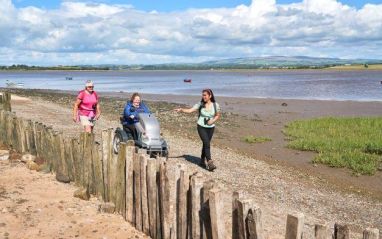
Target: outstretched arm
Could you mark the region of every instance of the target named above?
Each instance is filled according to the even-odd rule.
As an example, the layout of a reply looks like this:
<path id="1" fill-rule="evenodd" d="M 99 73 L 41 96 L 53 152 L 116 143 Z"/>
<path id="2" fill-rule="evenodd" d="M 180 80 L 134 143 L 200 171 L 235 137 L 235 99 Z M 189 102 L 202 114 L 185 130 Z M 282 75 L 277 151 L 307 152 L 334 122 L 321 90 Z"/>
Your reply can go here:
<path id="1" fill-rule="evenodd" d="M 196 112 L 194 111 L 197 111 L 197 109 L 193 108 L 187 108 L 189 109 L 182 108 L 178 108 L 174 110 L 177 112 L 190 113 Z"/>

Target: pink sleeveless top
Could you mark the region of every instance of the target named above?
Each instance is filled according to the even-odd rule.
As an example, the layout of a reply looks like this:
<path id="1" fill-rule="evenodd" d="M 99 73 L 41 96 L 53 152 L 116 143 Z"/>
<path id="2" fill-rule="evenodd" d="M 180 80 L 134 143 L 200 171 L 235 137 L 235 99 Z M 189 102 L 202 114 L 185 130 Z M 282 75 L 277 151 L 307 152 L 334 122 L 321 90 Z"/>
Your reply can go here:
<path id="1" fill-rule="evenodd" d="M 76 98 L 81 100 L 81 102 L 79 106 L 79 115 L 83 116 L 94 117 L 96 113 L 96 106 L 98 102 L 98 98 L 96 92 L 95 94 L 94 90 L 92 94 L 88 94 L 85 90 L 81 90 Z"/>

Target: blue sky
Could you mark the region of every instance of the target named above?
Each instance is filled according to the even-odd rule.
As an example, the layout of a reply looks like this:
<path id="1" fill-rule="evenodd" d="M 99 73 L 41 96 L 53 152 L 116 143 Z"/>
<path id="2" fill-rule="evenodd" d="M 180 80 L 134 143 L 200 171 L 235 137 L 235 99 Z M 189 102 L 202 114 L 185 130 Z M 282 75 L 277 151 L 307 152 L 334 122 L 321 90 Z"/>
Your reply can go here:
<path id="1" fill-rule="evenodd" d="M 303 56 L 354 59 L 382 59 L 382 0 L 357 1 L 353 0 L 304 0 L 300 1 L 282 0 L 172 0 L 136 0 L 130 1 L 112 0 L 66 1 L 44 0 L 0 0 L 0 65 L 20 64 L 41 65 L 114 64 L 144 64 L 193 62 L 242 57 L 271 56 Z"/>
<path id="2" fill-rule="evenodd" d="M 124 0 L 90 0 L 86 2 L 93 2 L 111 4 L 128 4 L 133 6 L 137 9 L 147 11 L 155 10 L 160 11 L 165 11 L 184 10 L 188 8 L 206 8 L 229 7 L 234 7 L 241 4 L 249 5 L 251 2 L 251 0 Z M 62 1 L 56 0 L 12 0 L 16 7 L 22 7 L 33 6 L 45 8 L 47 9 L 58 8 Z M 366 1 L 356 0 L 341 0 L 342 3 L 359 8 L 363 6 L 367 3 L 373 3 L 377 4 L 382 2 L 382 0 L 370 0 Z M 295 0 L 277 0 L 277 3 L 282 4 L 300 2 Z"/>

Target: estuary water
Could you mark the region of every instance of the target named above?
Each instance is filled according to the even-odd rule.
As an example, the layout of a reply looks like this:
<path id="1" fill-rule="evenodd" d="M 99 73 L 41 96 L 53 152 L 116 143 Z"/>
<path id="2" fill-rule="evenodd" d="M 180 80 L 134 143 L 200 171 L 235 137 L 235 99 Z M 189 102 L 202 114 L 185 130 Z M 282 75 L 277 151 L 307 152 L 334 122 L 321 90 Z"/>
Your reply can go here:
<path id="1" fill-rule="evenodd" d="M 257 98 L 307 99 L 332 100 L 377 101 L 382 101 L 382 70 L 345 71 L 329 70 L 271 70 L 238 72 L 230 71 L 214 71 L 209 71 L 0 71 L 0 87 L 5 87 L 7 81 L 24 84 L 24 88 L 41 89 L 81 90 L 86 80 L 90 79 L 94 81 L 96 91 L 136 92 L 159 94 L 194 95 L 200 95 L 201 90 L 205 88 L 212 88 L 217 96 L 227 96 Z M 191 83 L 185 83 L 183 79 L 192 79 Z M 73 80 L 67 80 L 66 77 L 72 77 Z"/>

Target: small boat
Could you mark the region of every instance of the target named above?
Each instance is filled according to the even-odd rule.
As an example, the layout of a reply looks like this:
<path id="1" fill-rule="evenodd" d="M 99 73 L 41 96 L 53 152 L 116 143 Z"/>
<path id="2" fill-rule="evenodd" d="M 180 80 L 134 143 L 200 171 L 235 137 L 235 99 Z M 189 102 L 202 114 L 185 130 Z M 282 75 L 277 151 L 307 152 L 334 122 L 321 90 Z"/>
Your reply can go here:
<path id="1" fill-rule="evenodd" d="M 65 79 L 68 80 L 73 80 L 73 77 L 69 76 L 66 76 Z"/>
<path id="2" fill-rule="evenodd" d="M 183 79 L 184 83 L 191 83 L 192 81 L 192 79 L 184 79 L 184 81 Z"/>
<path id="3" fill-rule="evenodd" d="M 8 79 L 6 82 L 6 87 L 9 88 L 22 88 L 24 87 L 24 83 L 20 83 L 10 82 Z"/>

